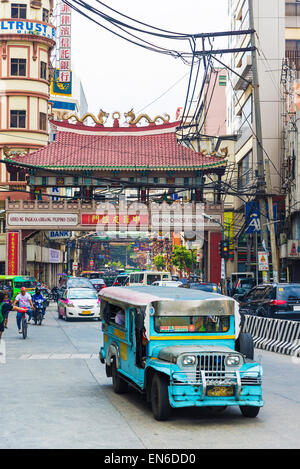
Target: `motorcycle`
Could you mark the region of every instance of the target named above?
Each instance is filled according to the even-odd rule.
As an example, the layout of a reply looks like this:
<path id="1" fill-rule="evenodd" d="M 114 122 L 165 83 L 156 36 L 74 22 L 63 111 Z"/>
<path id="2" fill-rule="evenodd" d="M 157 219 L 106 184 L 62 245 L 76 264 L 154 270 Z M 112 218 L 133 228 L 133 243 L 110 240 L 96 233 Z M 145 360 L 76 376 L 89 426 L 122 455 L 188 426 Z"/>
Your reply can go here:
<path id="1" fill-rule="evenodd" d="M 33 318 L 35 325 L 41 325 L 44 317 L 44 312 L 46 308 L 46 300 L 39 299 L 33 301 L 33 304 L 35 308 L 33 312 Z"/>

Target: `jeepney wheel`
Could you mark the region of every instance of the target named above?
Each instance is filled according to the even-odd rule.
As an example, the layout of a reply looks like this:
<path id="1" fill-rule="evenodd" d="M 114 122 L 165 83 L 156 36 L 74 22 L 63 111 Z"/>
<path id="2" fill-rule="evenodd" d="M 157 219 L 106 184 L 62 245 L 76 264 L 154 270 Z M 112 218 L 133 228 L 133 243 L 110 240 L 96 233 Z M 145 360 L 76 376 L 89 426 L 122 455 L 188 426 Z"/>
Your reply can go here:
<path id="1" fill-rule="evenodd" d="M 168 387 L 168 382 L 167 378 L 159 374 L 155 374 L 152 380 L 151 389 L 151 399 L 152 411 L 155 419 L 159 421 L 163 421 L 167 420 L 169 416 L 171 411 L 171 407 L 169 402 Z"/>
<path id="2" fill-rule="evenodd" d="M 253 418 L 255 418 L 258 414 L 260 410 L 260 407 L 250 406 L 240 406 L 241 413 L 242 413 L 244 417 Z"/>
<path id="3" fill-rule="evenodd" d="M 115 360 L 114 358 L 111 367 L 111 372 L 113 387 L 114 392 L 118 394 L 122 394 L 127 392 L 128 390 L 128 383 L 124 380 L 122 378 L 118 372 L 117 369 Z"/>
<path id="4" fill-rule="evenodd" d="M 247 359 L 248 358 L 253 360 L 254 356 L 254 344 L 252 336 L 250 333 L 247 333 L 241 332 L 236 342 L 236 350 L 245 355 Z"/>

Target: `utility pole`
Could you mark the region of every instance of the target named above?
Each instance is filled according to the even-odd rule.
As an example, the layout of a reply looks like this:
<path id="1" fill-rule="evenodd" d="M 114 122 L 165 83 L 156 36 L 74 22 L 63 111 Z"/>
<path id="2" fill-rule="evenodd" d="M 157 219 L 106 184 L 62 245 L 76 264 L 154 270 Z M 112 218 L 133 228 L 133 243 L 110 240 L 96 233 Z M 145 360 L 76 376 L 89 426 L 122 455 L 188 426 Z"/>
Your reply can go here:
<path id="1" fill-rule="evenodd" d="M 279 270 L 276 241 L 274 213 L 273 208 L 272 189 L 271 183 L 270 170 L 269 161 L 267 160 L 265 161 L 266 181 L 266 185 L 268 197 L 269 224 L 270 237 L 271 245 L 272 260 L 273 272 L 273 282 L 277 283 L 279 280 Z"/>
<path id="2" fill-rule="evenodd" d="M 264 162 L 264 158 L 262 142 L 262 130 L 261 117 L 260 102 L 258 76 L 256 41 L 255 32 L 251 32 L 251 44 L 253 48 L 251 52 L 252 56 L 252 64 L 253 82 L 252 80 L 254 105 L 255 121 L 256 145 L 258 172 L 258 194 L 260 214 L 261 236 L 265 250 L 269 251 L 268 246 L 268 240 L 267 219 L 265 197 L 266 190 L 265 183 Z M 249 0 L 249 26 L 252 31 L 255 31 L 254 18 L 253 0 Z M 267 283 L 269 280 L 269 272 L 267 272 Z"/>

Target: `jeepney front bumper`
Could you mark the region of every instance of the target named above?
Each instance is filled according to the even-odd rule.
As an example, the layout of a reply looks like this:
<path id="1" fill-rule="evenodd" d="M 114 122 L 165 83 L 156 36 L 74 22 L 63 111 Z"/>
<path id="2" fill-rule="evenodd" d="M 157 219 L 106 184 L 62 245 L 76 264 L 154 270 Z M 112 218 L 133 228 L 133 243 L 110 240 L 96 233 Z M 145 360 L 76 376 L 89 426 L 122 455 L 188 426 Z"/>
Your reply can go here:
<path id="1" fill-rule="evenodd" d="M 260 407 L 264 405 L 262 398 L 262 381 L 261 374 L 256 371 L 245 370 L 245 371 L 238 370 L 236 371 L 227 371 L 215 373 L 210 371 L 175 371 L 170 373 L 169 398 L 172 407 L 184 407 L 197 406 L 201 407 L 208 406 L 231 406 L 235 405 L 244 406 L 256 406 Z"/>

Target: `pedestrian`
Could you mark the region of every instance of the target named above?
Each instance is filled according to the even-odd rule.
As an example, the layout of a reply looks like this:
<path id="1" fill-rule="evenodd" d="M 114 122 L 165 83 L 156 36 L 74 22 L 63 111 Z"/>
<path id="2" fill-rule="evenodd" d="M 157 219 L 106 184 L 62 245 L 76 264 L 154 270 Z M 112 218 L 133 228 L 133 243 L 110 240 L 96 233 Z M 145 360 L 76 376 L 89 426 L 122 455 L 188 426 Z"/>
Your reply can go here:
<path id="1" fill-rule="evenodd" d="M 5 318 L 4 324 L 4 326 L 7 330 L 8 326 L 8 315 L 12 308 L 12 305 L 10 296 L 9 291 L 5 290 L 4 289 L 4 293 L 3 304 L 4 302 L 3 309 Z"/>
<path id="2" fill-rule="evenodd" d="M 5 294 L 5 292 L 4 291 L 0 291 L 0 343 L 1 341 L 2 335 L 4 331 L 5 327 L 5 321 L 7 317 L 7 315 L 10 309 L 11 305 L 4 302 Z"/>

